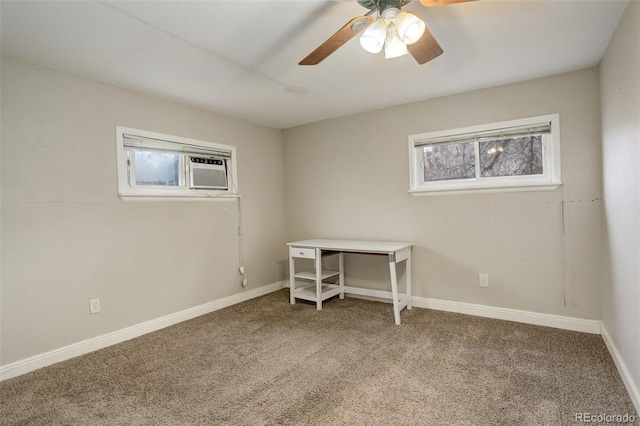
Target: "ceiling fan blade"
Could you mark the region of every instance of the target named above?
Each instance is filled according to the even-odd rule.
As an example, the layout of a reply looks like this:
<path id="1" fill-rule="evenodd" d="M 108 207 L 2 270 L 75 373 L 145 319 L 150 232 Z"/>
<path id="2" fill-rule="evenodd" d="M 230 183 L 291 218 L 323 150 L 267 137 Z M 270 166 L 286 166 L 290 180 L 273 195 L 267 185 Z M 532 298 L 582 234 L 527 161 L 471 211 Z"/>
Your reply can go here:
<path id="1" fill-rule="evenodd" d="M 420 0 L 421 4 L 428 7 L 433 6 L 437 6 L 450 4 L 466 2 L 471 1 L 476 1 L 474 0 Z"/>
<path id="2" fill-rule="evenodd" d="M 353 19 L 346 24 L 339 30 L 299 63 L 299 65 L 315 65 L 319 63 L 339 48 L 372 22 L 373 18 L 370 16 L 361 16 Z"/>
<path id="3" fill-rule="evenodd" d="M 439 56 L 444 52 L 429 30 L 425 28 L 425 31 L 423 35 L 417 42 L 407 46 L 407 48 L 416 61 L 421 65 Z"/>

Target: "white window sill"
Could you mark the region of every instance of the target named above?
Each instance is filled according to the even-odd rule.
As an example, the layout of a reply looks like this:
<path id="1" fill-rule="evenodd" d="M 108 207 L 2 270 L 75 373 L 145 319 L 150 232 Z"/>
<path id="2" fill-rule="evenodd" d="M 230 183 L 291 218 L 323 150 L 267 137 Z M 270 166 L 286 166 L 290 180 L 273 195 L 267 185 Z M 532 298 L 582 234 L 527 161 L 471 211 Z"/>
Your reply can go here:
<path id="1" fill-rule="evenodd" d="M 174 194 L 166 195 L 152 195 L 130 194 L 119 194 L 119 196 L 124 202 L 168 201 L 178 201 L 182 202 L 197 201 L 211 202 L 220 201 L 233 201 L 241 197 L 240 195 L 234 194 L 192 194 L 178 195 Z"/>
<path id="2" fill-rule="evenodd" d="M 459 195 L 474 194 L 497 193 L 524 192 L 555 191 L 562 183 L 548 183 L 546 184 L 527 185 L 517 186 L 506 186 L 502 187 L 484 186 L 470 187 L 468 186 L 455 188 L 451 186 L 446 187 L 423 189 L 418 189 L 410 190 L 409 192 L 413 197 L 443 195 Z"/>

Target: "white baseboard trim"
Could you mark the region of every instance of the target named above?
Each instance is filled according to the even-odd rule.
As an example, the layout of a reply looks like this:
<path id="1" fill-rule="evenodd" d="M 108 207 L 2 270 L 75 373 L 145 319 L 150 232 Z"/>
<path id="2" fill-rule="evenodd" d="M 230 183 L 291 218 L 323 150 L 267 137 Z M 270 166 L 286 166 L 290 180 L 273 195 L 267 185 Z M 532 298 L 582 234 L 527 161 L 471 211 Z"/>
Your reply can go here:
<path id="1" fill-rule="evenodd" d="M 272 284 L 220 299 L 198 306 L 129 327 L 100 336 L 63 347 L 0 367 L 0 381 L 10 379 L 35 370 L 91 352 L 152 332 L 168 327 L 193 318 L 219 310 L 226 307 L 252 299 L 284 288 L 284 280 Z"/>
<path id="2" fill-rule="evenodd" d="M 412 297 L 412 303 L 414 307 L 424 308 L 465 314 L 537 325 L 545 326 L 574 331 L 585 332 L 595 334 L 601 334 L 601 321 L 562 316 L 505 308 L 435 299 L 416 297 Z"/>
<path id="3" fill-rule="evenodd" d="M 593 334 L 601 334 L 601 321 L 547 314 L 506 308 L 502 308 L 476 304 L 412 296 L 412 307 L 424 308 L 491 318 L 519 322 L 528 324 L 545 326 L 574 331 L 585 332 Z M 381 299 L 351 294 L 345 296 L 350 297 L 378 301 L 388 303 L 392 303 L 391 299 Z M 289 281 L 285 279 L 283 288 L 289 288 Z"/>
<path id="4" fill-rule="evenodd" d="M 601 333 L 604 341 L 613 359 L 619 373 L 628 392 L 636 410 L 636 413 L 640 413 L 640 389 L 631 375 L 621 355 L 603 323 Z"/>

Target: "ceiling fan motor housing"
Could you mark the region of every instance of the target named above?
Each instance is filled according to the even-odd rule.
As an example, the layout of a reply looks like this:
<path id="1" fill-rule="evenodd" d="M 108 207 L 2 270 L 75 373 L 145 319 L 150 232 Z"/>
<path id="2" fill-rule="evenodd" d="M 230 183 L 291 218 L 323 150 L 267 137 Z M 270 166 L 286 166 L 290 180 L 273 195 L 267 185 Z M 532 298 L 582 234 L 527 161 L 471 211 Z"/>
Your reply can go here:
<path id="1" fill-rule="evenodd" d="M 411 2 L 411 0 L 358 0 L 358 3 L 362 6 L 372 11 L 376 10 L 380 13 L 389 8 L 394 8 L 401 9 L 405 5 Z"/>

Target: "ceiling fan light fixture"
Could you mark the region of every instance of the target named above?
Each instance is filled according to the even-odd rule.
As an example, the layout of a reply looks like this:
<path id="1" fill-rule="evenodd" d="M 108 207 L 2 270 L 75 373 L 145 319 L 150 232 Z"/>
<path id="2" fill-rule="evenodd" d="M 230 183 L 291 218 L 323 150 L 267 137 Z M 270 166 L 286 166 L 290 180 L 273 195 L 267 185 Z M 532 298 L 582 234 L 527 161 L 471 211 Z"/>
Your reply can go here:
<path id="1" fill-rule="evenodd" d="M 385 59 L 390 59 L 402 56 L 408 54 L 408 50 L 406 45 L 400 38 L 396 27 L 394 24 L 390 24 L 387 29 L 387 36 L 385 44 Z"/>
<path id="2" fill-rule="evenodd" d="M 370 53 L 378 53 L 382 51 L 387 35 L 388 24 L 384 19 L 379 18 L 369 26 L 362 35 L 359 40 L 360 44 L 364 50 Z"/>
<path id="3" fill-rule="evenodd" d="M 411 45 L 419 40 L 425 32 L 426 26 L 425 22 L 413 14 L 402 11 L 395 16 L 395 23 L 399 37 L 407 45 Z"/>

